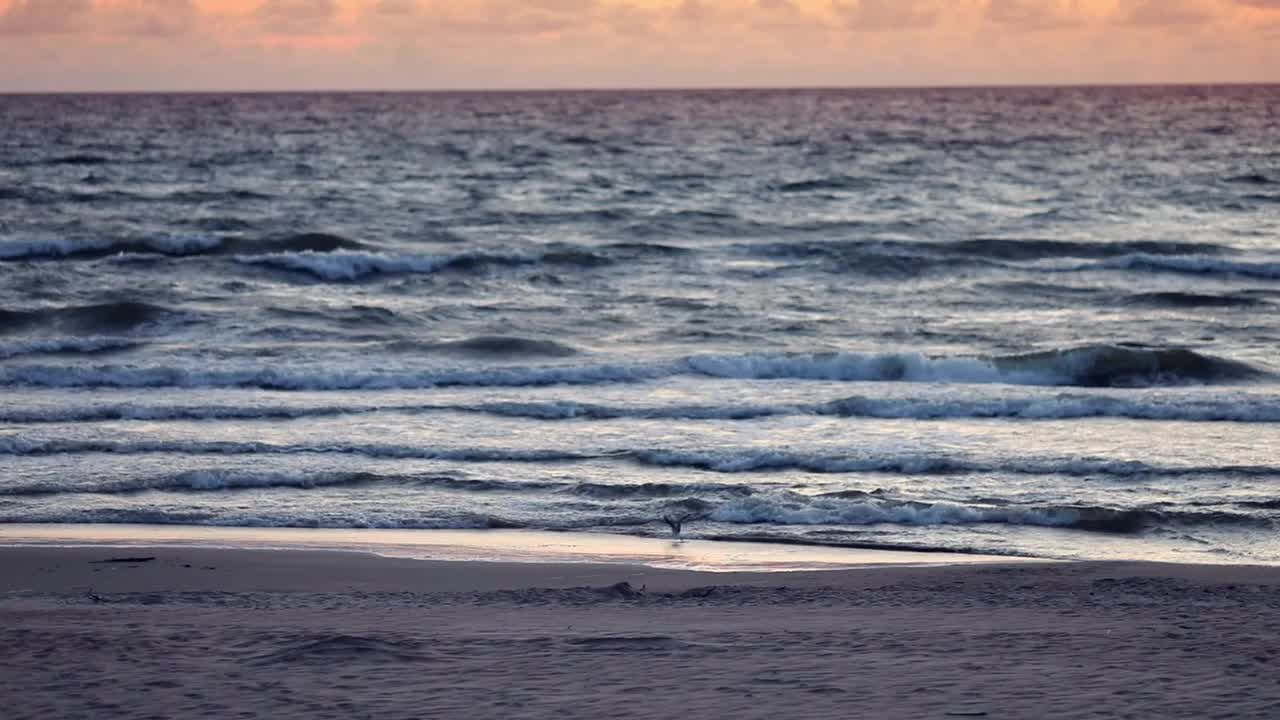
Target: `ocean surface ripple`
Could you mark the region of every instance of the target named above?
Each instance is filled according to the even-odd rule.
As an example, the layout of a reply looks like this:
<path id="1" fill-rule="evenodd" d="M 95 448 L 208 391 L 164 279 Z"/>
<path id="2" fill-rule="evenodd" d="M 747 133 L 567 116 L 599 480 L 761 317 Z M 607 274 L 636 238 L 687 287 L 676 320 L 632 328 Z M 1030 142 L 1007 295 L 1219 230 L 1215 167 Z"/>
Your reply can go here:
<path id="1" fill-rule="evenodd" d="M 1280 161 L 1275 86 L 1220 87 L 507 93 L 8 96 L 0 108 L 0 522 L 431 528 L 540 528 L 661 535 L 663 514 L 684 513 L 690 537 L 1074 557 L 1280 563 L 1280 360 Z"/>

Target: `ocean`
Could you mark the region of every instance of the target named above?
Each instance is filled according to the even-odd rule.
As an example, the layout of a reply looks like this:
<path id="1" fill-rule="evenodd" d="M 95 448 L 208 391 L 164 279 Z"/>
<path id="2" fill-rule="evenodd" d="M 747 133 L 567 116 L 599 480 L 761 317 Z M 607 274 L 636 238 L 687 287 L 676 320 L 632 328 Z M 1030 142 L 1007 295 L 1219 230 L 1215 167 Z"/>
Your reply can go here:
<path id="1" fill-rule="evenodd" d="M 1280 564 L 1280 86 L 1205 87 L 472 93 L 0 96 L 0 523 L 125 523 L 306 528 L 521 528 L 668 536 L 664 515 L 683 517 L 685 537 L 1074 558 Z"/>

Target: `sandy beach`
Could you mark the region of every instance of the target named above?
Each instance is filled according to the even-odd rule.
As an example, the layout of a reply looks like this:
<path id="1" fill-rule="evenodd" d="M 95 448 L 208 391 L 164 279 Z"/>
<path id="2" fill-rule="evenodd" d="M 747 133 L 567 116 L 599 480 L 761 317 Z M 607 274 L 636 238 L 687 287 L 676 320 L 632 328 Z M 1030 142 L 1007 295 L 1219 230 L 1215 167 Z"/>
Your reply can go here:
<path id="1" fill-rule="evenodd" d="M 1280 715 L 1280 569 L 1125 563 L 1048 563 L 892 566 L 805 572 L 701 572 L 619 564 L 428 561 L 352 552 L 120 546 L 0 547 L 0 698 L 6 718 L 826 718 L 990 717 L 995 718 L 1266 718 Z"/>

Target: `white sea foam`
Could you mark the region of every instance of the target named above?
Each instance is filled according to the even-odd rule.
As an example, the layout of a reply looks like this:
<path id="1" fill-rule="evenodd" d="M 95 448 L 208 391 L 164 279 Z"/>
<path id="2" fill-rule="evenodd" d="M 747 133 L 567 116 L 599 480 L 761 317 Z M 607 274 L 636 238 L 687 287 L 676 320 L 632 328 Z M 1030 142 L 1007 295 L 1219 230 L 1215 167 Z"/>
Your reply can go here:
<path id="1" fill-rule="evenodd" d="M 374 274 L 415 273 L 433 273 L 458 260 L 456 256 L 438 255 L 388 254 L 373 252 L 339 250 L 331 252 L 308 251 L 234 256 L 237 262 L 255 265 L 264 265 L 281 269 L 308 273 L 323 280 L 334 281 L 351 281 Z"/>

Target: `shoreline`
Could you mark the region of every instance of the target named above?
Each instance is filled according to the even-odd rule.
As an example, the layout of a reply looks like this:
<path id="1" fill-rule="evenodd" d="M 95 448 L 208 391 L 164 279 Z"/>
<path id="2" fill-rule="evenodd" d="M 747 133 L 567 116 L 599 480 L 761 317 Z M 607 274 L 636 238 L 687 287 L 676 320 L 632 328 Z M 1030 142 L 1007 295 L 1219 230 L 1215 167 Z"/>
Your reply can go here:
<path id="1" fill-rule="evenodd" d="M 602 533 L 496 529 L 488 530 L 424 530 L 218 527 L 214 526 L 0 524 L 0 547 L 51 546 L 150 547 L 341 551 L 367 553 L 387 557 L 437 561 L 611 564 L 720 573 L 747 572 L 803 572 L 885 566 L 1051 563 L 1063 561 L 1012 556 L 870 548 L 853 548 L 761 542 L 702 539 L 680 540 Z"/>
<path id="2" fill-rule="evenodd" d="M 418 560 L 352 552 L 97 545 L 0 547 L 0 698 L 16 720 L 43 718 L 411 718 L 789 718 L 801 706 L 807 718 L 901 718 L 966 716 L 999 718 L 1206 717 L 1269 718 L 1279 713 L 1280 568 L 1111 562 L 897 565 L 791 572 L 707 572 L 615 564 Z"/>

